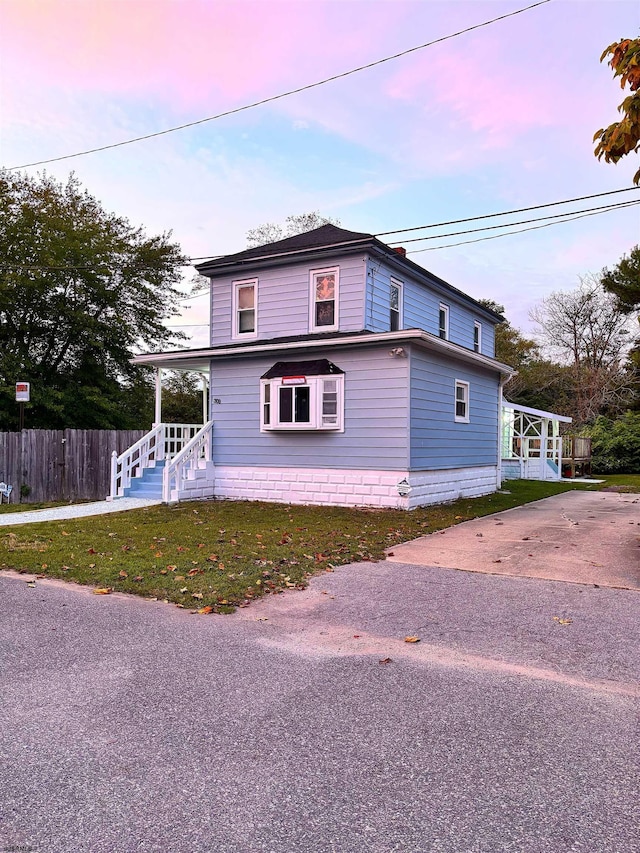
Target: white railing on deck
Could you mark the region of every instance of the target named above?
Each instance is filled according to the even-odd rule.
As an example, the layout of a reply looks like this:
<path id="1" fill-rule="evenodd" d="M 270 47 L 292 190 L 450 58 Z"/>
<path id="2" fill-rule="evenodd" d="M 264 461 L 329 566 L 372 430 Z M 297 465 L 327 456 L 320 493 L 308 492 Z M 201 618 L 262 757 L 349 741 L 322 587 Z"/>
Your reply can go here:
<path id="1" fill-rule="evenodd" d="M 132 478 L 140 476 L 145 468 L 153 467 L 159 462 L 172 459 L 182 452 L 202 429 L 200 424 L 163 424 L 155 426 L 133 445 L 119 456 L 114 450 L 111 460 L 111 481 L 110 498 L 120 497 L 124 495 L 124 490 L 130 486 Z"/>
<path id="2" fill-rule="evenodd" d="M 172 500 L 172 492 L 179 492 L 184 481 L 188 479 L 188 473 L 202 467 L 201 463 L 211 462 L 211 437 L 213 425 L 213 421 L 208 421 L 191 439 L 166 465 L 163 472 L 163 501 L 167 502 Z"/>

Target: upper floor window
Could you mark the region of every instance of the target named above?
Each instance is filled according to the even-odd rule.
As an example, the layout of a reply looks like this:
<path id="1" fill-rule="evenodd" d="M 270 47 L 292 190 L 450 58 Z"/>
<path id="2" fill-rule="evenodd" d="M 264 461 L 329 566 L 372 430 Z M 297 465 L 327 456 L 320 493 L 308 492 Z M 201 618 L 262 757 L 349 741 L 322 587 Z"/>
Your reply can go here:
<path id="1" fill-rule="evenodd" d="M 252 338 L 257 336 L 257 279 L 233 282 L 233 338 Z"/>
<path id="2" fill-rule="evenodd" d="M 455 422 L 469 423 L 469 383 L 465 381 L 455 380 Z"/>
<path id="3" fill-rule="evenodd" d="M 390 331 L 399 331 L 402 327 L 402 283 L 392 278 L 390 284 Z"/>
<path id="4" fill-rule="evenodd" d="M 339 269 L 337 267 L 329 269 L 311 272 L 311 312 L 310 323 L 312 331 L 329 331 L 338 329 L 338 304 L 339 282 Z"/>
<path id="5" fill-rule="evenodd" d="M 261 379 L 261 410 L 260 431 L 283 430 L 343 430 L 344 392 L 344 373 L 327 359 L 307 362 L 278 362 Z"/>
<path id="6" fill-rule="evenodd" d="M 482 338 L 482 327 L 481 322 L 474 322 L 474 327 L 473 348 L 475 352 L 479 353 L 481 352 Z"/>
<path id="7" fill-rule="evenodd" d="M 443 303 L 439 304 L 439 337 L 443 339 L 449 339 L 449 306 Z"/>

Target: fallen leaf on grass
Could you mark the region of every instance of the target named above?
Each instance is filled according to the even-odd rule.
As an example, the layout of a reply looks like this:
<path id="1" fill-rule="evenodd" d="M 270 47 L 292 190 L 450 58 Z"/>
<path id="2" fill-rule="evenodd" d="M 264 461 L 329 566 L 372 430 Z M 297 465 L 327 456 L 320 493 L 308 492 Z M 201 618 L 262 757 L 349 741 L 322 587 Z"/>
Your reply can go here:
<path id="1" fill-rule="evenodd" d="M 167 565 L 166 567 L 166 571 L 170 571 L 172 572 L 176 570 L 178 566 L 174 565 Z"/>
<path id="2" fill-rule="evenodd" d="M 99 595 L 106 595 L 111 594 L 112 591 L 111 588 L 106 587 L 108 588 L 97 588 L 93 590 L 93 593 Z"/>
<path id="3" fill-rule="evenodd" d="M 420 642 L 420 638 L 417 636 L 412 636 L 407 636 L 404 638 L 404 642 L 407 643 L 416 643 Z"/>
<path id="4" fill-rule="evenodd" d="M 192 593 L 192 597 L 195 599 L 201 600 L 203 598 L 203 594 L 201 593 Z"/>
<path id="5" fill-rule="evenodd" d="M 197 611 L 198 614 L 209 614 L 214 612 L 214 608 L 210 606 L 204 606 Z"/>
<path id="6" fill-rule="evenodd" d="M 61 531 L 61 535 L 64 536 L 68 536 L 71 534 L 65 531 Z"/>
<path id="7" fill-rule="evenodd" d="M 133 580 L 139 582 L 144 580 L 142 579 L 144 579 L 142 575 L 138 575 L 134 577 Z"/>

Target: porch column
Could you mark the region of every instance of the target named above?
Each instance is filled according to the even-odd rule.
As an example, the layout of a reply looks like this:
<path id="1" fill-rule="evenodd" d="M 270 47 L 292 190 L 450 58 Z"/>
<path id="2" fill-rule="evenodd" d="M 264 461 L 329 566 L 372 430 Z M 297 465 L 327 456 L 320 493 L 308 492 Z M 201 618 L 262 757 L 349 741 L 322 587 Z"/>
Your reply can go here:
<path id="1" fill-rule="evenodd" d="M 162 422 L 161 417 L 162 380 L 162 368 L 158 367 L 156 368 L 155 383 L 155 403 L 154 426 L 156 426 Z"/>
<path id="2" fill-rule="evenodd" d="M 201 374 L 202 384 L 202 400 L 203 420 L 203 424 L 207 423 L 209 419 L 208 394 L 208 379 L 207 374 L 203 373 Z"/>

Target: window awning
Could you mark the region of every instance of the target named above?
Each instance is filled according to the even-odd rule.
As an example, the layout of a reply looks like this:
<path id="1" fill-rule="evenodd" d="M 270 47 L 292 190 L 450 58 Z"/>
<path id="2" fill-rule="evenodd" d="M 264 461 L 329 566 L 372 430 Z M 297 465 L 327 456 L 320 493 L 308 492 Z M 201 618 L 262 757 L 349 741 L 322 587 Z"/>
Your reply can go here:
<path id="1" fill-rule="evenodd" d="M 276 362 L 260 379 L 269 379 L 296 376 L 313 376 L 337 374 L 342 374 L 345 372 L 327 359 L 314 360 L 290 362 Z"/>

